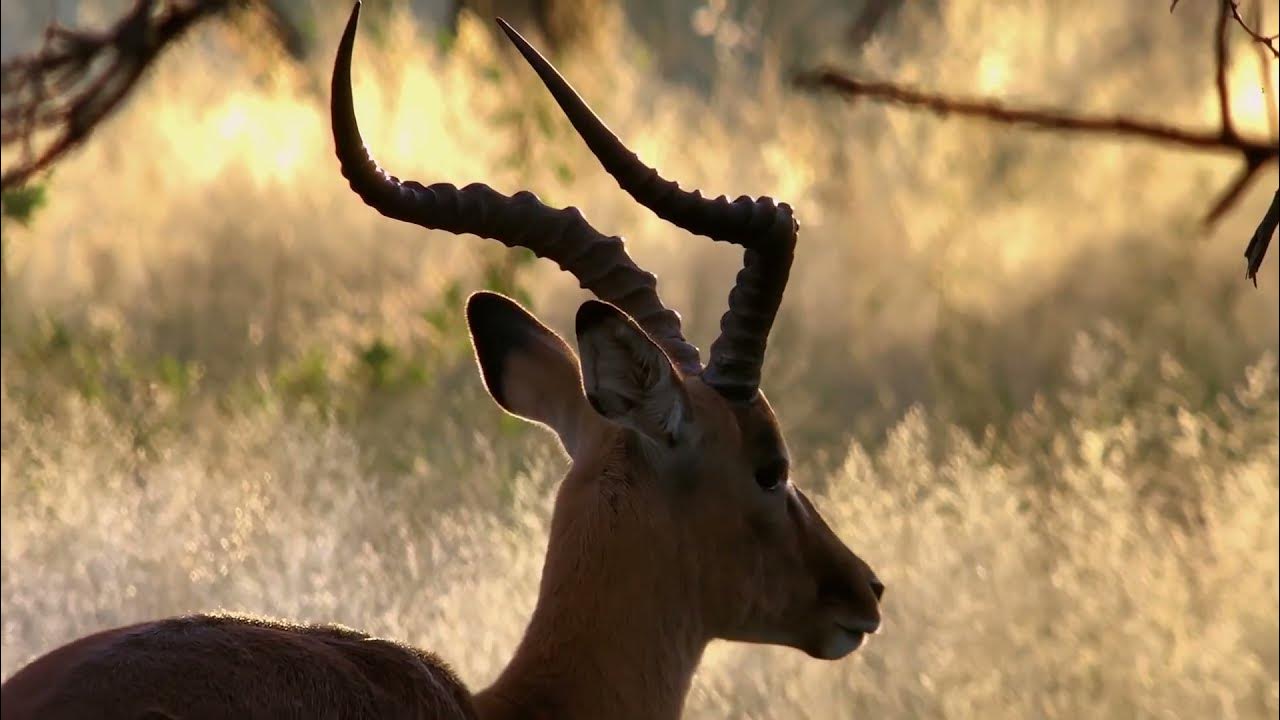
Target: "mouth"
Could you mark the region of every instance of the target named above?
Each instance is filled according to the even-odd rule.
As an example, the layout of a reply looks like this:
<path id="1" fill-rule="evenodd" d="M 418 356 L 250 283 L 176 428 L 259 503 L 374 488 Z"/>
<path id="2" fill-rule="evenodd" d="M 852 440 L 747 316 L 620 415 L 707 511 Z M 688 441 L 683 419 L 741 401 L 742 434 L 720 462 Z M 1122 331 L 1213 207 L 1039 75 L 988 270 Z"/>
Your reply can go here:
<path id="1" fill-rule="evenodd" d="M 867 635 L 866 628 L 852 627 L 836 622 L 818 647 L 809 650 L 809 654 L 816 658 L 830 660 L 842 659 L 861 647 L 864 643 Z"/>
<path id="2" fill-rule="evenodd" d="M 864 630 L 853 628 L 837 623 L 836 626 L 839 632 L 848 638 L 851 645 L 849 652 L 858 649 L 863 643 L 867 634 Z"/>

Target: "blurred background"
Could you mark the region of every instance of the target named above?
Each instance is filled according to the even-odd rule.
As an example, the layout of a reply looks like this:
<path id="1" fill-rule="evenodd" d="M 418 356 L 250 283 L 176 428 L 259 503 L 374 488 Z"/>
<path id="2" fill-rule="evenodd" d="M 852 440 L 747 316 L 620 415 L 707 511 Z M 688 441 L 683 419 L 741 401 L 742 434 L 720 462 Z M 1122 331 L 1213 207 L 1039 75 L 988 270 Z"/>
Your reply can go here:
<path id="1" fill-rule="evenodd" d="M 1268 257 L 1253 288 L 1240 253 L 1278 186 L 1275 163 L 1207 230 L 1201 218 L 1241 165 L 1237 157 L 1120 140 L 1039 132 L 843 99 L 794 87 L 793 73 L 822 64 L 955 94 L 1084 112 L 1126 114 L 1197 128 L 1217 127 L 1213 45 L 1216 2 L 1116 3 L 1103 0 L 926 0 L 717 0 L 367 1 L 354 69 L 356 103 L 366 141 L 390 172 L 424 181 L 486 182 L 507 193 L 530 188 L 552 205 L 578 205 L 601 231 L 621 234 L 700 346 L 712 340 L 741 252 L 673 229 L 634 204 L 604 175 L 535 78 L 495 36 L 489 16 L 501 13 L 535 38 L 612 128 L 650 165 L 709 194 L 767 194 L 792 203 L 802 224 L 801 243 L 763 382 L 787 430 L 798 474 L 834 528 L 887 582 L 884 632 L 840 663 L 814 661 L 793 650 L 714 643 L 687 702 L 688 717 L 1263 718 L 1280 712 L 1277 261 Z M 365 208 L 339 177 L 327 123 L 328 72 L 348 3 L 277 1 L 286 31 L 247 11 L 194 26 L 80 148 L 5 200 L 0 444 L 3 677 L 52 647 L 93 630 L 154 617 L 221 608 L 359 628 L 438 651 L 474 690 L 487 685 L 511 654 L 535 601 L 551 496 L 568 463 L 549 434 L 504 416 L 483 392 L 461 317 L 466 295 L 484 287 L 517 297 L 568 338 L 582 293 L 567 274 L 491 242 L 399 225 Z M 1227 81 L 1241 134 L 1276 138 L 1276 61 L 1234 32 Z M 2 2 L 4 57 L 37 49 L 48 22 L 104 28 L 130 8 L 125 1 Z M 1260 27 L 1274 33 L 1277 9 L 1267 3 Z"/>

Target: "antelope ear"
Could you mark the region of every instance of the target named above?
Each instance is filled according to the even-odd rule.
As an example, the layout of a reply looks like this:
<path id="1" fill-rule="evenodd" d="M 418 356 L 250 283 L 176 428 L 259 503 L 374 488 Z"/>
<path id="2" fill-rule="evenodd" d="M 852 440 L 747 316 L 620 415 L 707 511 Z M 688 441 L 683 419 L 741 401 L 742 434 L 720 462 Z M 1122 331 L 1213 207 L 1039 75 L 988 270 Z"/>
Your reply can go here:
<path id="1" fill-rule="evenodd" d="M 467 300 L 466 317 L 478 365 L 490 395 L 507 412 L 525 419 L 546 425 L 555 431 L 565 449 L 573 456 L 583 431 L 583 417 L 590 414 L 581 386 L 577 358 L 566 343 L 513 300 L 495 293 L 477 292 Z"/>
<path id="2" fill-rule="evenodd" d="M 602 416 L 631 428 L 649 438 L 669 446 L 675 445 L 688 421 L 690 404 L 683 381 L 667 356 L 634 321 L 612 305 L 597 301 L 588 301 L 580 307 L 575 321 L 581 359 L 583 384 L 588 402 Z"/>

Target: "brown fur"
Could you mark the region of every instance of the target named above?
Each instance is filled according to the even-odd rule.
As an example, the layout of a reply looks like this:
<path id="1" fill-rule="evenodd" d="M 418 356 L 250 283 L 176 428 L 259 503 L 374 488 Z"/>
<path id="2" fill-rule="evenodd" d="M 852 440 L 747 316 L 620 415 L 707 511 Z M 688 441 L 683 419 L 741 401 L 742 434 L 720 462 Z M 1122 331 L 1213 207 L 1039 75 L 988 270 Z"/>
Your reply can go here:
<path id="1" fill-rule="evenodd" d="M 667 401 L 688 403 L 688 419 L 673 447 L 658 432 L 647 438 L 640 423 L 621 423 L 591 412 L 575 420 L 574 431 L 589 453 L 578 454 L 557 495 L 538 603 L 526 634 L 510 664 L 491 687 L 475 696 L 480 717 L 502 719 L 546 717 L 678 718 L 696 666 L 708 641 L 718 638 L 791 645 L 819 657 L 835 657 L 851 650 L 831 645 L 835 624 L 871 630 L 878 624 L 878 581 L 869 568 L 837 539 L 802 492 L 786 476 L 790 458 L 775 415 L 762 394 L 748 404 L 731 404 L 696 377 L 679 377 Z M 759 470 L 782 474 L 782 487 L 765 492 L 754 478 Z M 580 396 L 567 393 L 558 401 L 576 407 Z M 568 354 L 555 362 L 568 365 L 576 360 Z M 579 335 L 579 346 L 592 341 Z"/>
<path id="2" fill-rule="evenodd" d="M 338 626 L 299 625 L 245 616 L 221 614 L 180 617 L 115 629 L 84 638 L 40 658 L 9 679 L 3 686 L 0 714 L 7 720 L 100 718 L 107 720 L 143 718 L 196 720 L 219 718 L 398 718 L 421 720 L 475 720 L 469 694 L 450 668 L 432 654 Z"/>

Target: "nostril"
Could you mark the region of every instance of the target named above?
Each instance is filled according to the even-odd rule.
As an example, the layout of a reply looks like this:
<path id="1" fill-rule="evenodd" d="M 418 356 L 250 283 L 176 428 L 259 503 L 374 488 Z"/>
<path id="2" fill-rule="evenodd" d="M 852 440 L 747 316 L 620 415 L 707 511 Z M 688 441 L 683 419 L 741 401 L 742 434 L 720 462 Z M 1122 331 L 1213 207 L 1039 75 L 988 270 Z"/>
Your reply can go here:
<path id="1" fill-rule="evenodd" d="M 870 587 L 877 601 L 881 599 L 885 589 L 884 584 L 876 578 L 872 578 L 870 581 Z"/>

